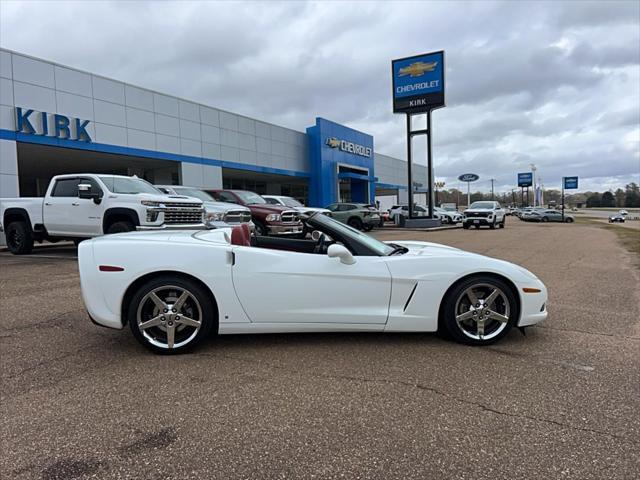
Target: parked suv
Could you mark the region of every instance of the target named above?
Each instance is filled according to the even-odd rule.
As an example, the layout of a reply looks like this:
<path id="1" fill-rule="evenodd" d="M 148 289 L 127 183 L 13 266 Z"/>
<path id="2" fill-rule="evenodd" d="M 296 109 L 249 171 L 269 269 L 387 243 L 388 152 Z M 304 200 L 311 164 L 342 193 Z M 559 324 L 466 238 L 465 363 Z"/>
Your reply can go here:
<path id="1" fill-rule="evenodd" d="M 505 223 L 505 212 L 499 202 L 491 201 L 479 201 L 471 204 L 469 208 L 463 212 L 463 228 L 467 229 L 473 226 L 477 229 L 481 226 L 489 226 L 492 230 L 497 226 L 504 229 Z"/>
<path id="2" fill-rule="evenodd" d="M 322 208 L 308 207 L 292 197 L 279 195 L 261 195 L 269 204 L 278 205 L 291 208 L 295 210 L 300 213 L 305 213 L 310 214 L 316 212 L 320 212 L 324 214 L 332 214 L 328 209 Z"/>
<path id="3" fill-rule="evenodd" d="M 166 195 L 144 180 L 136 177 L 88 174 L 55 175 L 51 180 L 44 198 L 0 198 L 0 231 L 4 230 L 8 249 L 15 254 L 27 254 L 31 252 L 34 242 L 68 240 L 78 242 L 82 239 L 107 234 L 131 231 L 136 229 L 187 228 L 205 228 L 203 221 L 204 211 L 202 201 L 197 199 Z"/>
<path id="4" fill-rule="evenodd" d="M 249 224 L 250 230 L 254 229 L 251 211 L 249 208 L 239 205 L 216 201 L 210 194 L 198 188 L 178 185 L 155 185 L 159 190 L 167 194 L 198 198 L 202 201 L 205 211 L 205 223 L 208 228 L 220 228 L 231 227 L 245 223 Z"/>
<path id="5" fill-rule="evenodd" d="M 269 204 L 263 197 L 256 193 L 243 190 L 205 190 L 209 193 L 218 201 L 238 204 L 249 208 L 251 212 L 256 234 L 261 236 L 274 235 L 303 235 L 303 225 L 296 210 L 282 206 Z"/>
<path id="6" fill-rule="evenodd" d="M 370 231 L 376 226 L 381 226 L 382 221 L 379 212 L 373 205 L 360 203 L 333 203 L 326 208 L 331 211 L 333 218 L 354 228 L 359 230 Z"/>

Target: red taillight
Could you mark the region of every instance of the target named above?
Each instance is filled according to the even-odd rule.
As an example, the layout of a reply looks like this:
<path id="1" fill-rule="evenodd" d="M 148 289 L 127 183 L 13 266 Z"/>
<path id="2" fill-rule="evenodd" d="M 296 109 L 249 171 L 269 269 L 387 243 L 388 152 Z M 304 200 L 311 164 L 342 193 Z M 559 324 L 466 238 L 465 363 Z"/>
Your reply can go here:
<path id="1" fill-rule="evenodd" d="M 100 265 L 99 268 L 100 271 L 107 272 L 115 272 L 124 271 L 124 267 L 105 265 Z"/>

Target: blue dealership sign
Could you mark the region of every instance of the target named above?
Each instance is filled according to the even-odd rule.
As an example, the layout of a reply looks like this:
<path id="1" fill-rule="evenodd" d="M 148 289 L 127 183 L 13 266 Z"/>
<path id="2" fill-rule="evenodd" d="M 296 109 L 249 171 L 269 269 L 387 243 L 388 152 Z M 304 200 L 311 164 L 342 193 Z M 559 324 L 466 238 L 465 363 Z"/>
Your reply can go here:
<path id="1" fill-rule="evenodd" d="M 573 176 L 571 177 L 564 177 L 564 189 L 577 189 L 578 187 L 578 178 L 577 176 Z"/>
<path id="2" fill-rule="evenodd" d="M 518 183 L 518 187 L 528 187 L 533 185 L 533 173 L 531 172 L 525 172 L 523 173 L 518 173 L 517 177 Z"/>
<path id="3" fill-rule="evenodd" d="M 392 60 L 393 109 L 394 113 L 402 112 L 411 113 L 421 113 L 445 105 L 445 85 L 444 74 L 445 70 L 444 59 L 444 50 L 400 59 Z"/>

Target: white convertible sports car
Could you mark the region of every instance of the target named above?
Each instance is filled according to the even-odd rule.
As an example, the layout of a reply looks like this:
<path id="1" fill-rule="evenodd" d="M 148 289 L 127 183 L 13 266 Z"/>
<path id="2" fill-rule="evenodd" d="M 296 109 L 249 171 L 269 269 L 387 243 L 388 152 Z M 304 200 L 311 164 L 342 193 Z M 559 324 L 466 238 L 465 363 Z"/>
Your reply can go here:
<path id="1" fill-rule="evenodd" d="M 105 236 L 82 242 L 79 247 L 79 265 L 83 299 L 93 323 L 121 330 L 128 323 L 135 338 L 155 353 L 180 353 L 192 348 L 214 332 L 221 334 L 288 332 L 364 331 L 395 332 L 429 332 L 441 330 L 458 341 L 473 345 L 491 344 L 504 336 L 513 326 L 526 327 L 546 319 L 547 291 L 542 282 L 528 270 L 507 262 L 432 243 L 409 241 L 385 243 L 324 215 L 314 214 L 302 218 L 313 235 L 311 240 L 270 237 L 251 237 L 244 227 L 192 232 L 136 232 Z"/>

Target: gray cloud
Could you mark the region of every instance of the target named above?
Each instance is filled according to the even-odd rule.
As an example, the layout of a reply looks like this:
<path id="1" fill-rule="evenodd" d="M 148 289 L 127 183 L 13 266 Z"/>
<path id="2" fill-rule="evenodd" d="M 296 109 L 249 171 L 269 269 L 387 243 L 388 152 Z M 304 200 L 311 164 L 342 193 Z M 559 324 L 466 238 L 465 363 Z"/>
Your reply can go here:
<path id="1" fill-rule="evenodd" d="M 511 189 L 517 172 L 526 170 L 533 161 L 548 186 L 558 186 L 562 175 L 577 174 L 583 178 L 581 186 L 592 190 L 640 179 L 640 86 L 640 5 L 634 1 L 611 2 L 283 2 L 27 2 L 0 1 L 0 44 L 5 47 L 301 130 L 314 123 L 315 116 L 322 116 L 374 134 L 378 152 L 405 157 L 404 118 L 391 114 L 389 62 L 393 58 L 443 48 L 447 53 L 447 107 L 434 113 L 434 154 L 437 176 L 453 186 L 457 174 L 472 170 L 483 177 L 478 187 L 487 188 L 489 177 L 498 179 L 498 188 Z"/>

